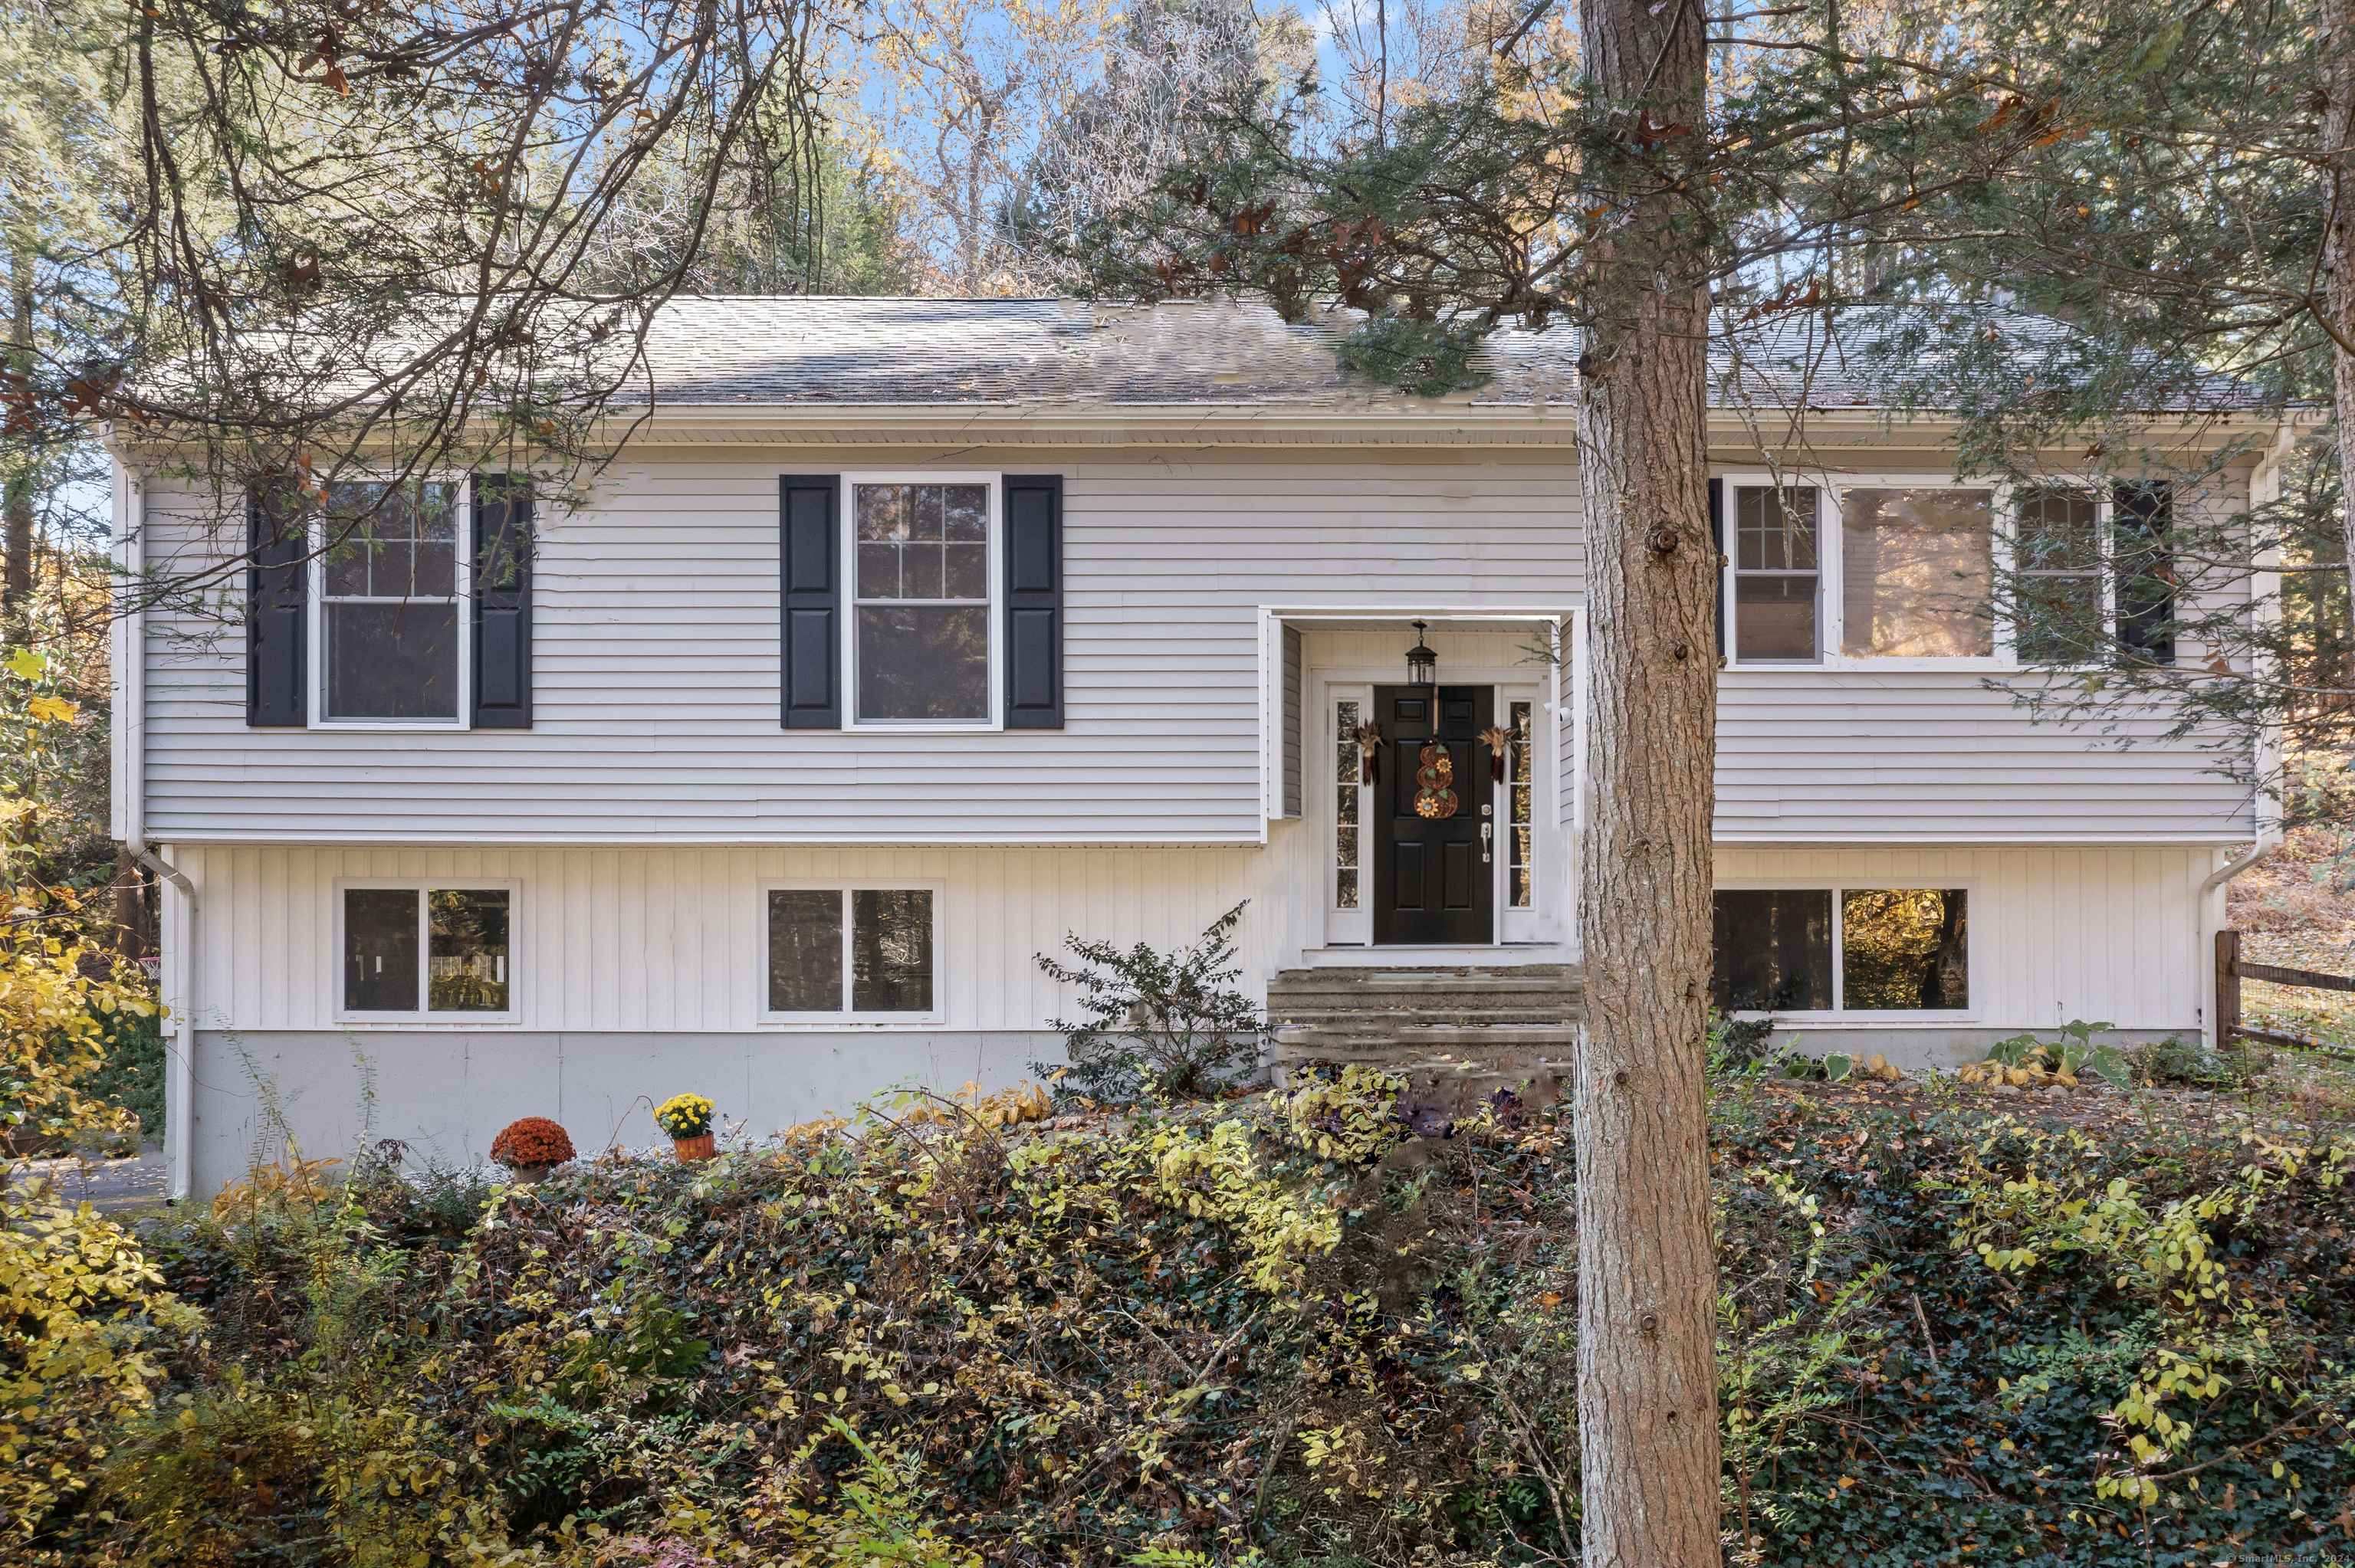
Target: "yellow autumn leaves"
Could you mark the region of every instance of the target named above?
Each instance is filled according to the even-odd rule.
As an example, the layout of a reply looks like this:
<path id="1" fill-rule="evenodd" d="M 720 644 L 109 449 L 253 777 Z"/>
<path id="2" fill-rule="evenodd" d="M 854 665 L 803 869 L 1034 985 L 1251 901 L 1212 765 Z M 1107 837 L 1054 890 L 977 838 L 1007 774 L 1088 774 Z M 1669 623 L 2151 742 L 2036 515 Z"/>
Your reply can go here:
<path id="1" fill-rule="evenodd" d="M 26 702 L 26 711 L 36 721 L 45 723 L 68 723 L 80 716 L 79 705 L 70 700 L 48 694 L 36 694 Z M 29 683 L 40 680 L 48 674 L 50 662 L 46 655 L 28 648 L 19 648 L 0 667 L 16 678 Z"/>

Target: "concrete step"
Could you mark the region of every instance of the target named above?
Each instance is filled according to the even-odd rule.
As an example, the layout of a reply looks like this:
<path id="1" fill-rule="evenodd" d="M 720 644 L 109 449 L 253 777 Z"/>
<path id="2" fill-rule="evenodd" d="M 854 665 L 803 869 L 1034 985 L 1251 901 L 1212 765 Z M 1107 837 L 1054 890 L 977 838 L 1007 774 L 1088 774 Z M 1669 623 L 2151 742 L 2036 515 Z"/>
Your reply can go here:
<path id="1" fill-rule="evenodd" d="M 1277 1067 L 1314 1061 L 1359 1061 L 1418 1078 L 1542 1075 L 1571 1057 L 1582 1009 L 1582 988 L 1575 968 L 1556 964 L 1481 966 L 1412 966 L 1285 970 L 1268 988 L 1268 1012 Z"/>

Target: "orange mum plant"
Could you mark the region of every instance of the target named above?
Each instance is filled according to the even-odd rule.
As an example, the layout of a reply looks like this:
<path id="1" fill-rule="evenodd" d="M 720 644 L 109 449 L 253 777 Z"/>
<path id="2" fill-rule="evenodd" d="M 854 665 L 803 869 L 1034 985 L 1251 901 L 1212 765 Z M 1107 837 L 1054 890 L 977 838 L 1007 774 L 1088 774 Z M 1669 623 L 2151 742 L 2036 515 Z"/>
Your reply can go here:
<path id="1" fill-rule="evenodd" d="M 575 1158 L 575 1150 L 564 1128 L 545 1118 L 530 1117 L 515 1121 L 498 1134 L 491 1148 L 491 1159 L 511 1169 L 562 1164 Z"/>

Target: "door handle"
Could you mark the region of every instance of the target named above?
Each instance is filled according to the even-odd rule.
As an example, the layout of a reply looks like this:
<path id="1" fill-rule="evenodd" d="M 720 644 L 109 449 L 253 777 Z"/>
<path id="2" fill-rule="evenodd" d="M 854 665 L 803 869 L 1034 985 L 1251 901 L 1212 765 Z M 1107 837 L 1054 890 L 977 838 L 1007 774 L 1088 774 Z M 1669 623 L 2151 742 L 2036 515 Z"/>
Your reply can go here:
<path id="1" fill-rule="evenodd" d="M 1490 863 L 1492 856 L 1492 843 L 1494 826 L 1493 821 L 1484 821 L 1480 823 L 1480 835 L 1483 848 L 1482 860 L 1483 863 Z"/>

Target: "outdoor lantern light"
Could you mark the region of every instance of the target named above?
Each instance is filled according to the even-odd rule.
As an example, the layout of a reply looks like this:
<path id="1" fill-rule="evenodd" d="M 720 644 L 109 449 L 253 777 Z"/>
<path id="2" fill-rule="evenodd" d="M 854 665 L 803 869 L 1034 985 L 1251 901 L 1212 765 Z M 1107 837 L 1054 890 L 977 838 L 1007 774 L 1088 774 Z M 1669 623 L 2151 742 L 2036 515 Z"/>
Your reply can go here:
<path id="1" fill-rule="evenodd" d="M 1407 653 L 1410 685 L 1429 687 L 1434 683 L 1437 657 L 1435 652 L 1424 644 L 1423 634 L 1427 623 L 1419 620 L 1411 623 L 1417 631 L 1417 645 Z"/>

